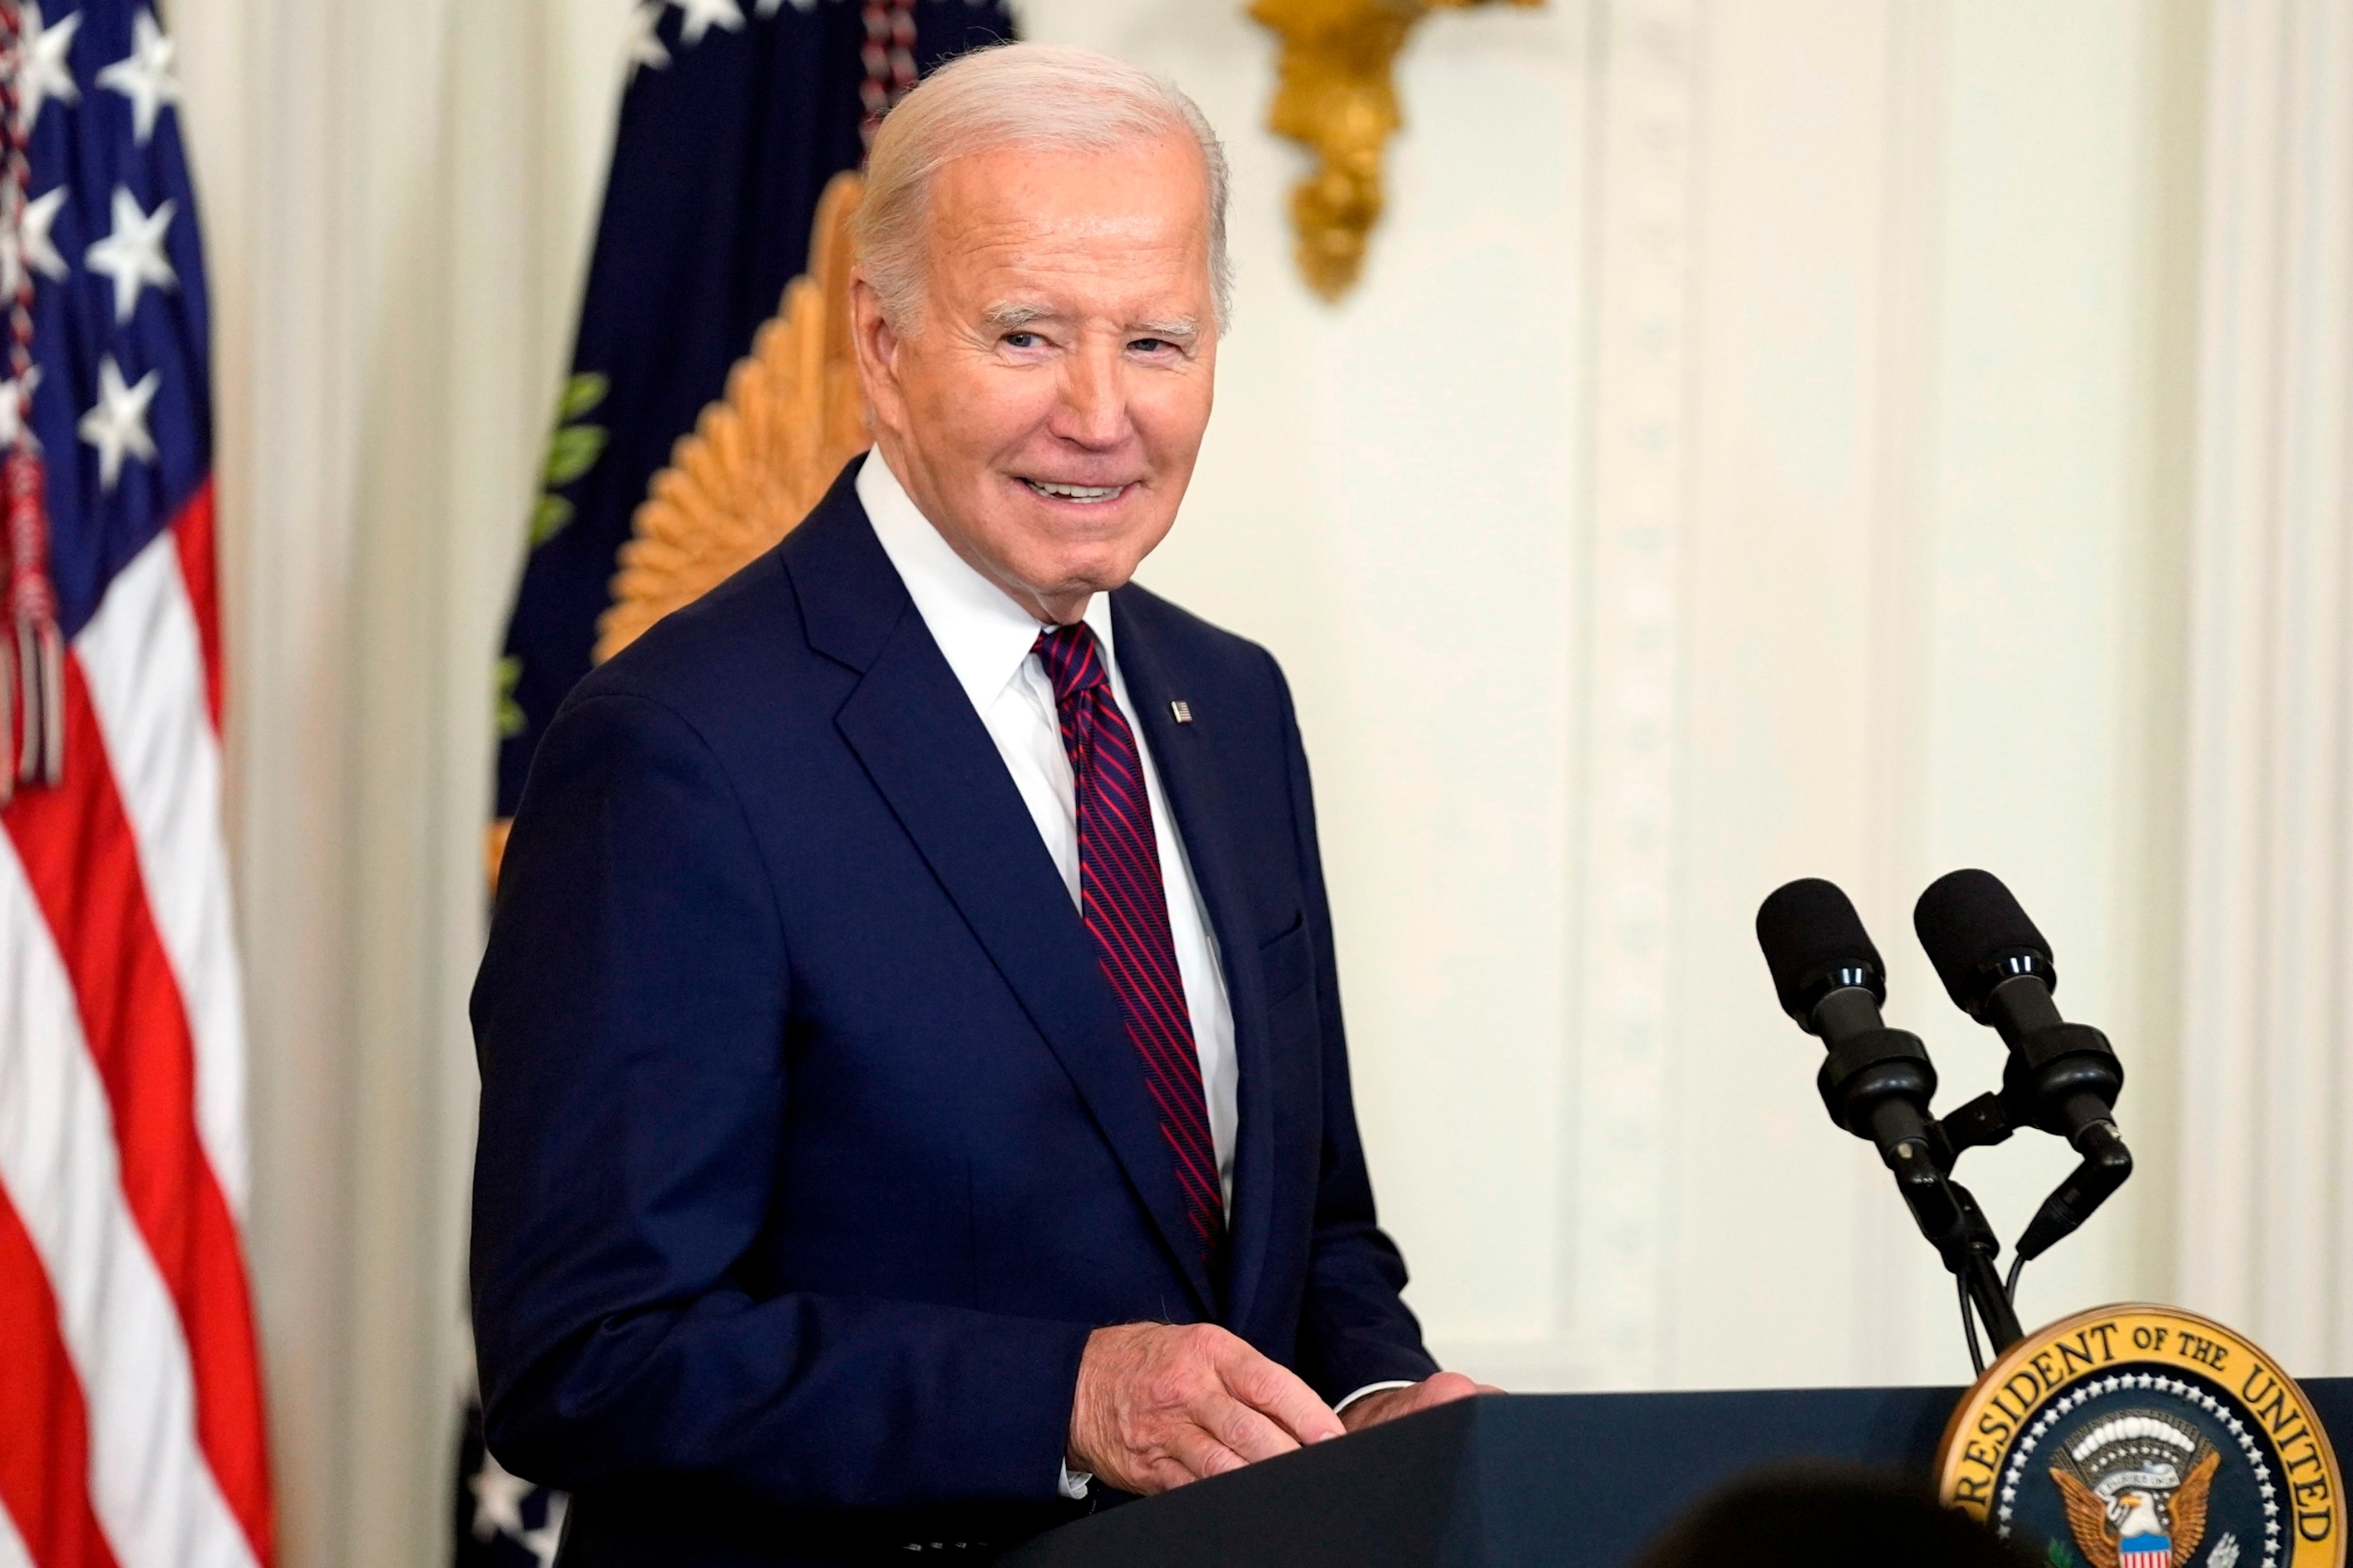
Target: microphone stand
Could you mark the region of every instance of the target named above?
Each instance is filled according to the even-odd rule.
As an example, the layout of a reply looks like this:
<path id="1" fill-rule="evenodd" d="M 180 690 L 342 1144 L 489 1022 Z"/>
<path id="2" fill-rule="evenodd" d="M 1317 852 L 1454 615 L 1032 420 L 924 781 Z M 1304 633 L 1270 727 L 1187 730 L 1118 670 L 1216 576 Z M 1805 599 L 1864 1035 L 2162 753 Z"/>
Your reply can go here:
<path id="1" fill-rule="evenodd" d="M 1817 1087 L 1834 1122 L 1876 1144 L 1923 1235 L 1931 1243 L 1985 1326 L 1997 1355 L 2023 1334 L 1996 1264 L 2001 1245 L 1973 1194 L 1950 1178 L 1957 1149 L 1944 1125 L 1926 1111 L 1936 1088 L 1936 1074 L 1918 1036 L 1878 1024 L 1876 999 L 1860 986 L 1831 991 L 1820 1001 L 1813 1014 L 1819 1032 L 1831 1044 L 1818 1075 Z M 2007 1138 L 2011 1128 L 2005 1118 L 1989 1142 Z"/>
<path id="2" fill-rule="evenodd" d="M 1936 1085 L 1924 1045 L 1907 1032 L 1866 1026 L 1858 1012 L 1825 1057 L 1817 1085 L 1832 1119 L 1875 1142 L 1921 1232 L 1957 1279 L 1965 1305 L 1985 1327 L 1995 1357 L 2023 1336 L 2011 1295 L 2022 1265 L 2077 1229 L 2130 1176 L 2134 1163 L 2107 1109 L 2116 1091 L 2108 1086 L 2105 1099 L 2083 1089 L 2086 1070 L 2109 1071 L 2076 1035 L 2046 1034 L 2041 1071 L 2009 1073 L 2003 1091 L 1985 1093 L 1940 1119 L 1924 1111 Z M 1951 1177 L 1958 1156 L 1968 1149 L 2002 1143 L 2021 1127 L 2041 1127 L 2064 1135 L 2083 1158 L 2076 1169 L 2043 1202 L 2017 1245 L 2008 1282 L 1997 1267 L 2001 1245 L 1973 1194 Z M 1867 992 L 1831 992 L 1819 1004 L 1818 1018 L 1861 1007 Z"/>
<path id="3" fill-rule="evenodd" d="M 1898 1143 L 1889 1162 L 1900 1192 L 1924 1236 L 1931 1243 L 1984 1325 L 1995 1356 L 2022 1337 L 2022 1330 L 1997 1265 L 2001 1245 L 1976 1198 L 1966 1187 L 1949 1178 L 1954 1153 L 1940 1124 L 1930 1118 L 1922 1124 L 1921 1137 Z"/>
<path id="4" fill-rule="evenodd" d="M 2023 1266 L 2076 1230 L 2131 1176 L 2135 1163 L 2105 1102 L 2087 1097 L 2070 1097 L 2057 1113 L 2063 1134 L 2082 1157 L 2076 1168 L 2047 1196 L 2016 1245 L 2006 1297 L 2010 1292 Z M 1947 1172 L 1963 1150 L 2003 1142 L 2021 1126 L 2048 1126 L 2049 1118 L 2034 1115 L 2032 1086 L 2021 1079 L 2000 1092 L 1987 1092 L 1959 1107 L 1936 1126 L 1937 1164 Z"/>
<path id="5" fill-rule="evenodd" d="M 2017 1245 L 2001 1297 L 2011 1299 L 2025 1264 L 2078 1229 L 2130 1176 L 2134 1163 L 2112 1114 L 2124 1084 L 2124 1069 L 2105 1034 L 2094 1027 L 2064 1022 L 2052 1000 L 2057 980 L 2049 945 L 2007 888 L 1988 872 L 1965 869 L 1942 876 L 1924 892 L 1913 913 L 1915 932 L 1954 1002 L 1968 1016 L 1999 1033 L 2008 1052 L 2001 1087 L 1961 1106 L 1934 1128 L 1933 1163 L 1948 1174 L 1957 1156 L 1969 1148 L 2004 1142 L 2014 1130 L 2031 1127 L 2065 1139 L 2081 1157 L 2076 1169 L 2046 1197 Z"/>
<path id="6" fill-rule="evenodd" d="M 2079 1227 L 2130 1175 L 2133 1162 L 2112 1117 L 2124 1073 L 2105 1034 L 2062 1020 L 2051 997 L 2056 980 L 2048 948 L 2005 887 L 1986 873 L 1962 870 L 1932 885 L 1915 910 L 1915 927 L 1957 1006 L 2000 1033 L 2010 1053 L 2000 1091 L 1978 1097 L 1942 1119 L 1931 1110 L 1938 1077 L 1919 1036 L 1886 1025 L 1881 1010 L 1887 995 L 1884 965 L 1845 894 L 1827 881 L 1804 877 L 1776 889 L 1757 909 L 1757 932 L 1783 1011 L 1826 1046 L 1815 1084 L 1833 1124 L 1873 1142 L 1921 1232 L 1955 1278 L 1970 1354 L 1983 1373 L 1977 1330 L 1982 1322 L 1997 1357 L 2024 1337 L 2012 1300 L 2022 1266 Z M 1958 1156 L 1970 1148 L 2000 1143 L 2027 1126 L 2066 1139 L 2082 1158 L 2075 1171 L 2046 1198 L 2019 1243 L 2006 1280 L 1998 1269 L 2001 1246 L 1975 1196 L 1951 1177 Z"/>

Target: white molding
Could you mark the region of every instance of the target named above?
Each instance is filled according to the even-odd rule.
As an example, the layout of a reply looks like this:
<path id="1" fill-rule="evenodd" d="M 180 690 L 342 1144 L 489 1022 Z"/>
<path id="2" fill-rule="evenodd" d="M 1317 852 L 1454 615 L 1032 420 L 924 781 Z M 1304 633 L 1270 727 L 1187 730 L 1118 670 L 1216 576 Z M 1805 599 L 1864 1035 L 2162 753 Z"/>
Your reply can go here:
<path id="1" fill-rule="evenodd" d="M 1590 511 L 1584 577 L 1584 744 L 1574 1088 L 1571 1313 L 1580 1351 L 1621 1376 L 1656 1374 L 1669 1354 L 1662 1335 L 1669 1204 L 1665 1108 L 1673 1005 L 1683 667 L 1694 407 L 1693 288 L 1700 39 L 1694 0 L 1611 0 L 1601 8 L 1597 157 Z"/>

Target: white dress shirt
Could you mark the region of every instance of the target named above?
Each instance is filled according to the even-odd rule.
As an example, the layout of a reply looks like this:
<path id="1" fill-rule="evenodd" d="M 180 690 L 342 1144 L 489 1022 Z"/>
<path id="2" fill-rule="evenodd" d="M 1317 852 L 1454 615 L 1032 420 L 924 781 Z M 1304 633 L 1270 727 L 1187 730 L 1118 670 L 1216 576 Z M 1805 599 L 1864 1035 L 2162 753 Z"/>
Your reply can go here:
<path id="1" fill-rule="evenodd" d="M 1081 896 L 1074 782 L 1061 738 L 1053 685 L 1032 649 L 1045 627 L 959 556 L 916 506 L 877 448 L 861 466 L 855 488 L 875 534 L 956 679 L 985 725 L 1076 906 Z M 1222 1195 L 1230 1214 L 1239 1083 L 1233 1021 L 1218 948 L 1147 742 L 1120 671 L 1109 596 L 1096 593 L 1082 616 L 1101 645 L 1117 705 L 1129 723 L 1142 760 L 1175 950 L 1198 1055 Z M 1066 1497 L 1082 1498 L 1091 1477 L 1064 1470 L 1061 1488 Z M 1366 1394 L 1405 1383 L 1378 1383 L 1353 1392 L 1335 1408 L 1342 1409 Z"/>

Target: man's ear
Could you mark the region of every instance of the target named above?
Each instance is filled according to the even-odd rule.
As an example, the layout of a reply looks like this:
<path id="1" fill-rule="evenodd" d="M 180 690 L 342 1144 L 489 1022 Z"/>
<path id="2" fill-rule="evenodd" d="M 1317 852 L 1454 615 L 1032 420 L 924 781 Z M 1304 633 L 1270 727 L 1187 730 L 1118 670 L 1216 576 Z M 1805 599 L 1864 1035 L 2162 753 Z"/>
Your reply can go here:
<path id="1" fill-rule="evenodd" d="M 849 291 L 850 334 L 862 388 L 874 418 L 887 427 L 902 424 L 902 400 L 897 376 L 897 355 L 901 339 L 887 319 L 879 296 L 860 269 L 853 269 Z"/>

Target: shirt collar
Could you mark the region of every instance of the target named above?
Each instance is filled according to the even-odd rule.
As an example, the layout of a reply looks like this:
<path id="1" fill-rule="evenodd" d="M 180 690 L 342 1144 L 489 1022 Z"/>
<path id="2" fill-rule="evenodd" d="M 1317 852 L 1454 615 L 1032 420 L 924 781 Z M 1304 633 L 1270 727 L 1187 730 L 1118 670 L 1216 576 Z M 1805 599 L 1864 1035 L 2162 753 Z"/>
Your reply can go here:
<path id="1" fill-rule="evenodd" d="M 954 673 L 977 712 L 985 712 L 1024 668 L 1043 626 L 997 585 L 968 564 L 916 506 L 877 448 L 870 452 L 856 480 L 856 491 L 878 539 Z M 1112 663 L 1113 640 L 1109 595 L 1092 595 L 1083 618 Z"/>

